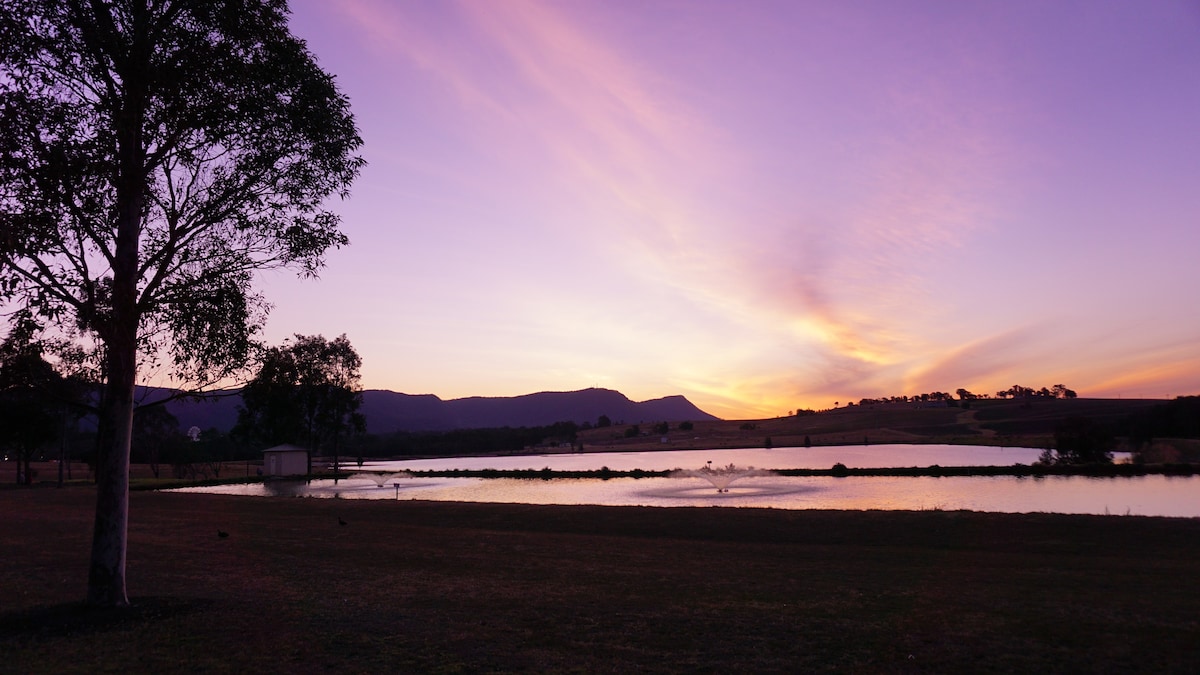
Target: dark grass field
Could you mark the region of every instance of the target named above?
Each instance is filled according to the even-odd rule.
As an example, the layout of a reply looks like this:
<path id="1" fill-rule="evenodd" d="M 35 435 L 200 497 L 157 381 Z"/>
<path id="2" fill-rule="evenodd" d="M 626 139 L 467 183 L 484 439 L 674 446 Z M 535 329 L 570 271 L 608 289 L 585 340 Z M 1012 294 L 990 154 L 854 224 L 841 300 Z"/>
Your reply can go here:
<path id="1" fill-rule="evenodd" d="M 918 512 L 840 512 L 694 508 L 666 509 L 246 498 L 212 495 L 133 493 L 128 572 L 133 608 L 121 611 L 82 610 L 93 495 L 90 487 L 0 489 L 0 672 L 715 672 L 1200 672 L 1200 519 Z"/>

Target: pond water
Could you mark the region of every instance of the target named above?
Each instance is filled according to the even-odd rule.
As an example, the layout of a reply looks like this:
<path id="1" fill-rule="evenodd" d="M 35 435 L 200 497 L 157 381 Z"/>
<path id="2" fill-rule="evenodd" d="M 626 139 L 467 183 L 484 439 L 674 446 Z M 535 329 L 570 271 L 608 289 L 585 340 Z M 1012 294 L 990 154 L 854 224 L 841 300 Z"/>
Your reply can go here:
<path id="1" fill-rule="evenodd" d="M 181 491 L 268 496 L 298 496 L 351 499 L 391 499 L 549 504 L 584 504 L 660 506 L 710 506 L 802 509 L 966 510 L 1019 513 L 1027 512 L 1200 517 L 1200 477 L 1149 476 L 1110 478 L 1068 477 L 788 477 L 768 475 L 739 477 L 722 493 L 702 477 L 549 479 L 408 477 L 401 475 L 378 485 L 378 479 L 366 476 L 340 480 L 272 481 L 260 484 L 186 488 Z M 377 474 L 409 470 L 492 469 L 617 470 L 662 470 L 732 465 L 765 469 L 828 468 L 838 461 L 850 467 L 967 466 L 1030 464 L 1041 454 L 1038 449 L 961 446 L 871 446 L 581 454 L 455 458 L 365 463 L 361 470 Z"/>
<path id="2" fill-rule="evenodd" d="M 878 444 L 880 445 L 732 449 L 589 453 L 574 453 L 446 458 L 364 463 L 363 470 L 443 470 L 462 469 L 539 470 L 545 468 L 562 471 L 611 469 L 617 471 L 641 469 L 651 471 L 698 468 L 710 462 L 715 466 L 734 465 L 764 469 L 829 469 L 837 462 L 856 468 L 952 466 L 1005 466 L 1034 463 L 1042 453 L 1040 449 L 985 446 Z"/>

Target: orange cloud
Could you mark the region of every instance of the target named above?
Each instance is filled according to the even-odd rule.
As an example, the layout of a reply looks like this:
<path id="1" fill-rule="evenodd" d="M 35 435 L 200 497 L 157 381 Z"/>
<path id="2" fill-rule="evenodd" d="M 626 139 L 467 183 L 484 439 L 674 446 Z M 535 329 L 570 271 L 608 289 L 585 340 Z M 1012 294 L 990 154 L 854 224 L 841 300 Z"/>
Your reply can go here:
<path id="1" fill-rule="evenodd" d="M 1200 395 L 1200 358 L 1194 355 L 1194 341 L 1189 346 L 1170 350 L 1164 353 L 1138 355 L 1134 362 L 1096 382 L 1086 384 L 1087 396 L 1138 398 L 1172 398 L 1184 395 Z"/>
<path id="2" fill-rule="evenodd" d="M 1007 387 L 1011 378 L 1020 377 L 1023 370 L 1027 369 L 1033 354 L 1039 351 L 1039 333 L 1044 335 L 1045 331 L 1032 326 L 1026 326 L 977 340 L 969 344 L 950 350 L 944 354 L 934 354 L 932 361 L 918 365 L 918 369 L 906 378 L 904 393 L 928 392 L 963 387 L 981 394 L 992 392 L 985 390 L 990 387 Z"/>

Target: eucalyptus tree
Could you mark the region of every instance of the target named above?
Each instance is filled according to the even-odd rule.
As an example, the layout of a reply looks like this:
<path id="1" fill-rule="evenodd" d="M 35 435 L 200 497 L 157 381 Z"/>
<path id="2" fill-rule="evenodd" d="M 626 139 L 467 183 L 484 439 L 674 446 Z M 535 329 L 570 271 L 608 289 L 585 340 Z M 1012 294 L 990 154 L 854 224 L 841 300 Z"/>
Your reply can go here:
<path id="1" fill-rule="evenodd" d="M 294 340 L 267 351 L 258 374 L 242 389 L 242 401 L 235 433 L 244 440 L 269 445 L 292 443 L 304 445 L 313 453 L 328 452 L 332 454 L 336 470 L 341 441 L 346 435 L 365 432 L 365 420 L 358 410 L 362 403 L 361 358 L 344 334 L 331 341 L 321 336 L 294 335 Z"/>
<path id="2" fill-rule="evenodd" d="M 160 358 L 178 381 L 195 390 L 216 383 L 243 367 L 269 306 L 252 287 L 257 270 L 285 267 L 315 276 L 327 251 L 349 243 L 325 202 L 333 195 L 344 197 L 364 162 L 356 153 L 361 144 L 348 101 L 288 26 L 285 0 L 0 0 L 0 302 L 29 308 L 48 327 L 77 331 L 97 341 L 104 386 L 99 406 L 98 490 L 88 586 L 89 603 L 110 606 L 128 605 L 125 573 L 129 454 L 135 389 L 142 360 Z"/>

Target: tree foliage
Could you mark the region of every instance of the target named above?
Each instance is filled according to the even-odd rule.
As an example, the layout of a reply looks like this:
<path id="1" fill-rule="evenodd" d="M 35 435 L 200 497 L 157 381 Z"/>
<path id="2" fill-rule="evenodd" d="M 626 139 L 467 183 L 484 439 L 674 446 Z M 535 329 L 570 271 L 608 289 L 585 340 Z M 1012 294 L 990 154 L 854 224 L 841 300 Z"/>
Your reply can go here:
<path id="1" fill-rule="evenodd" d="M 131 460 L 148 464 L 155 478 L 159 477 L 161 464 L 165 459 L 170 460 L 185 443 L 186 438 L 179 428 L 179 423 L 176 417 L 168 411 L 165 405 L 151 405 L 138 408 L 134 414 L 131 447 Z"/>
<path id="2" fill-rule="evenodd" d="M 30 325 L 24 321 L 17 323 L 0 346 L 0 448 L 17 463 L 17 483 L 29 484 L 32 480 L 31 462 L 35 454 L 43 450 L 58 437 L 62 427 L 63 412 L 58 398 L 62 389 L 62 378 L 45 359 L 42 345 L 34 341 Z"/>
<path id="3" fill-rule="evenodd" d="M 1014 385 L 1006 390 L 998 391 L 995 395 L 998 399 L 1015 398 L 1049 398 L 1072 399 L 1077 398 L 1077 393 L 1061 384 L 1056 384 L 1049 388 L 1044 387 L 1037 389 L 1020 385 Z M 915 395 L 896 395 L 879 398 L 863 398 L 858 403 L 863 406 L 890 403 L 904 403 L 951 402 L 955 400 L 955 396 L 945 392 L 934 391 Z M 973 393 L 965 388 L 958 388 L 955 393 L 958 401 L 968 401 L 986 398 L 988 396 Z M 798 410 L 797 415 L 802 413 Z"/>
<path id="4" fill-rule="evenodd" d="M 493 454 L 574 442 L 581 426 L 571 421 L 561 421 L 548 426 L 463 429 L 440 432 L 396 432 L 377 436 L 367 435 L 363 444 L 363 456 L 374 457 L 417 456 L 460 456 Z"/>
<path id="5" fill-rule="evenodd" d="M 293 342 L 268 350 L 256 377 L 243 389 L 236 434 L 247 441 L 267 446 L 290 443 L 306 446 L 314 455 L 329 450 L 336 458 L 340 440 L 349 433 L 365 432 L 365 420 L 358 410 L 362 401 L 360 378 L 361 359 L 344 334 L 329 342 L 322 336 L 295 335 Z"/>
<path id="6" fill-rule="evenodd" d="M 1052 460 L 1046 463 L 1074 464 L 1112 463 L 1112 449 L 1115 443 L 1115 439 L 1110 429 L 1090 418 L 1078 416 L 1073 416 L 1065 419 L 1057 425 L 1054 435 L 1055 439 L 1055 449 L 1053 457 L 1047 454 L 1043 455 L 1043 461 Z"/>
<path id="7" fill-rule="evenodd" d="M 1007 389 L 996 393 L 996 398 L 1050 398 L 1073 399 L 1077 397 L 1077 393 L 1061 384 L 1056 384 L 1049 388 L 1043 387 L 1036 389 L 1020 385 L 1014 385 Z"/>
<path id="8" fill-rule="evenodd" d="M 129 448 L 139 359 L 165 358 L 177 379 L 197 387 L 216 382 L 243 367 L 267 311 L 265 301 L 251 288 L 255 271 L 286 266 L 312 276 L 322 265 L 325 251 L 348 243 L 335 216 L 323 206 L 330 195 L 344 195 L 363 164 L 354 153 L 361 144 L 347 100 L 288 27 L 285 0 L 0 0 L 0 301 L 19 303 L 49 324 L 96 339 L 105 387 L 100 402 L 97 454 L 97 507 L 89 582 L 90 603 L 126 606 L 125 573 Z"/>
<path id="9" fill-rule="evenodd" d="M 178 375 L 189 381 L 213 381 L 241 365 L 266 307 L 250 286 L 253 271 L 292 264 L 308 275 L 318 271 L 325 250 L 348 243 L 335 216 L 321 207 L 329 194 L 344 194 L 362 163 L 350 153 L 360 144 L 346 100 L 286 26 L 285 3 L 244 1 L 51 2 L 2 2 L 0 104 L 0 218 L 5 234 L 0 243 L 4 290 L 47 318 L 71 320 L 106 341 L 134 318 L 139 343 L 149 355 L 165 348 Z"/>

